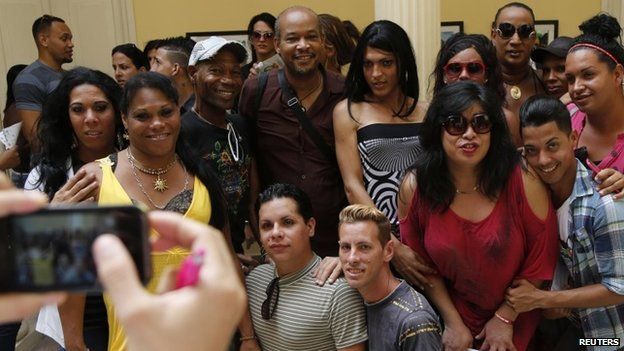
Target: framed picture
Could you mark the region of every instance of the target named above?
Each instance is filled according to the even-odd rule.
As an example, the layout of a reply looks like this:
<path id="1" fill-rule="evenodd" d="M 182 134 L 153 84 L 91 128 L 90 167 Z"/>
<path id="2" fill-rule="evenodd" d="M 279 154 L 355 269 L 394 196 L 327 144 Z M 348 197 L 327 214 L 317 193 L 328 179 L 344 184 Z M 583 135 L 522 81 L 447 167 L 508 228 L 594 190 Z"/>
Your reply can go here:
<path id="1" fill-rule="evenodd" d="M 457 33 L 463 33 L 464 31 L 464 25 L 463 21 L 447 21 L 445 22 L 441 22 L 441 38 L 442 42 L 444 42 L 453 35 Z"/>
<path id="2" fill-rule="evenodd" d="M 554 39 L 558 37 L 558 20 L 535 20 L 535 28 L 537 37 L 538 45 L 542 46 L 546 46 L 551 43 Z"/>
<path id="3" fill-rule="evenodd" d="M 251 60 L 251 45 L 247 35 L 247 31 L 243 30 L 239 30 L 237 31 L 220 31 L 198 32 L 187 32 L 186 37 L 191 39 L 197 42 L 206 39 L 211 36 L 219 36 L 224 38 L 228 40 L 234 40 L 239 42 L 246 48 L 247 52 L 248 59 L 246 63 Z"/>

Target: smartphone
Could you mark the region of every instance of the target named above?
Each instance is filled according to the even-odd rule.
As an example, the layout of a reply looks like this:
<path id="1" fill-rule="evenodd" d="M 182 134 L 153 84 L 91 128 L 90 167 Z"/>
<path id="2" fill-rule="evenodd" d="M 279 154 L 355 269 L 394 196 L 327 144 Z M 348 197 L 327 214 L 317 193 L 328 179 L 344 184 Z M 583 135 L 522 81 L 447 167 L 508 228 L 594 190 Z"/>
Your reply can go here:
<path id="1" fill-rule="evenodd" d="M 98 207 L 94 206 L 49 207 L 32 213 L 8 216 L 0 219 L 0 292 L 31 292 L 72 290 L 73 291 L 102 291 L 97 279 L 97 273 L 92 253 L 92 244 L 98 235 L 106 233 L 117 235 L 125 245 L 134 261 L 141 280 L 145 285 L 149 280 L 152 272 L 149 239 L 149 226 L 145 213 L 137 207 L 131 206 Z"/>

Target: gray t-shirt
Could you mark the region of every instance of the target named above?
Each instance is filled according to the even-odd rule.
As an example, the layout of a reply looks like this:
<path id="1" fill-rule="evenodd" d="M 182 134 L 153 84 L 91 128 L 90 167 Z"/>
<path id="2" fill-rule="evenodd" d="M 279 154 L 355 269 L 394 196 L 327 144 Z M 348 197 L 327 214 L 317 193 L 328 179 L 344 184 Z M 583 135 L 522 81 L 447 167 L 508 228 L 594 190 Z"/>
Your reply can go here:
<path id="1" fill-rule="evenodd" d="M 441 329 L 438 317 L 424 296 L 409 286 L 405 281 L 401 281 L 397 288 L 387 297 L 377 303 L 366 304 L 369 341 L 369 350 L 373 351 L 404 350 L 433 351 L 442 349 L 441 338 Z"/>
<path id="2" fill-rule="evenodd" d="M 57 71 L 46 65 L 39 60 L 36 60 L 22 71 L 16 78 L 13 84 L 13 88 L 16 101 L 16 109 L 25 110 L 42 111 L 43 106 L 47 98 L 50 94 L 58 85 L 65 71 Z"/>

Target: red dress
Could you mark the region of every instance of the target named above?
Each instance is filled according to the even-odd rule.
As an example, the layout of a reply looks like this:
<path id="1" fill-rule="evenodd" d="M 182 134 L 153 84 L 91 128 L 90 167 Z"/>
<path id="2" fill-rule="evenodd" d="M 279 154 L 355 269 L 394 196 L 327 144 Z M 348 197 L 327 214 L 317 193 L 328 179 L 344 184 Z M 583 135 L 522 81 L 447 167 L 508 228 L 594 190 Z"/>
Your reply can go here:
<path id="1" fill-rule="evenodd" d="M 418 191 L 413 197 L 407 217 L 400 221 L 402 241 L 426 260 L 444 279 L 450 296 L 465 325 L 469 328 L 475 337 L 504 301 L 505 291 L 514 279 L 521 278 L 551 281 L 558 253 L 558 238 L 556 217 L 551 205 L 546 220 L 540 220 L 533 212 L 525 196 L 521 168 L 517 166 L 499 197 L 492 212 L 483 220 L 475 223 L 460 217 L 450 208 L 441 213 L 431 211 L 424 201 L 418 199 Z M 519 315 L 514 325 L 513 343 L 518 350 L 525 350 L 534 332 L 540 318 L 541 310 L 535 310 Z"/>

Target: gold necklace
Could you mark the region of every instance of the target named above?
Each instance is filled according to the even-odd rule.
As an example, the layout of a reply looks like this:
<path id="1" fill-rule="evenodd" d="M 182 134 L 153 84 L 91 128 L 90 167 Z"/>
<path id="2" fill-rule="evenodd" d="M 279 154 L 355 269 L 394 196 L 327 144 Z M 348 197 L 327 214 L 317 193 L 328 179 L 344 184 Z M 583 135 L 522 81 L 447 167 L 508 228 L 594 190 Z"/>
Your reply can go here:
<path id="1" fill-rule="evenodd" d="M 169 164 L 164 167 L 154 169 L 141 167 L 139 162 L 131 153 L 128 147 L 128 159 L 134 171 L 135 168 L 144 173 L 147 174 L 156 176 L 153 185 L 154 190 L 161 192 L 161 193 L 168 189 L 167 180 L 161 177 L 161 175 L 165 174 L 173 167 L 177 160 L 177 154 L 174 154 L 174 157 Z"/>
<path id="2" fill-rule="evenodd" d="M 153 207 L 162 210 L 167 206 L 168 202 L 163 205 L 157 205 L 149 195 L 145 189 L 135 169 L 140 169 L 133 163 L 133 156 L 129 155 L 128 160 L 132 167 L 132 171 L 135 179 L 140 189 L 143 194 L 148 200 Z M 188 173 L 183 163 L 180 163 L 185 174 L 184 184 L 183 188 L 176 196 L 182 193 L 188 189 Z M 128 152 L 129 153 L 129 149 Z"/>
<path id="3" fill-rule="evenodd" d="M 522 83 L 525 79 L 526 80 L 530 74 L 532 69 L 530 67 L 527 73 L 517 84 L 507 83 L 506 84 L 511 86 L 510 91 L 510 95 L 513 99 L 517 100 L 521 99 L 522 95 L 522 91 L 518 84 Z"/>
<path id="4" fill-rule="evenodd" d="M 476 185 L 469 191 L 463 191 L 456 188 L 456 194 L 462 194 L 464 195 L 473 193 L 479 190 L 479 186 L 477 185 Z"/>

